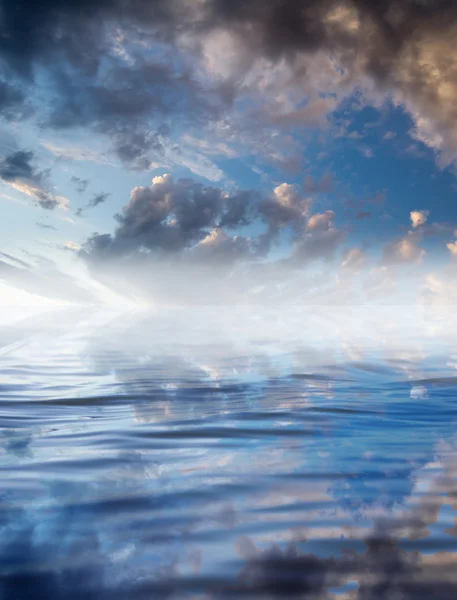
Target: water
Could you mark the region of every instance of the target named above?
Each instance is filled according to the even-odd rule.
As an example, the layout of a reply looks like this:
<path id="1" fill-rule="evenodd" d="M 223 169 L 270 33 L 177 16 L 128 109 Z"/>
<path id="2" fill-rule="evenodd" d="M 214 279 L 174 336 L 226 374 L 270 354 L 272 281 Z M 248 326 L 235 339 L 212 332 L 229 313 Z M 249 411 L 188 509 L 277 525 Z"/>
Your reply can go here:
<path id="1" fill-rule="evenodd" d="M 70 309 L 27 315 L 4 315 L 0 333 L 0 600 L 45 599 L 280 598 L 385 600 L 457 598 L 457 328 L 452 312 L 428 308 L 266 309 L 216 308 L 125 312 Z"/>

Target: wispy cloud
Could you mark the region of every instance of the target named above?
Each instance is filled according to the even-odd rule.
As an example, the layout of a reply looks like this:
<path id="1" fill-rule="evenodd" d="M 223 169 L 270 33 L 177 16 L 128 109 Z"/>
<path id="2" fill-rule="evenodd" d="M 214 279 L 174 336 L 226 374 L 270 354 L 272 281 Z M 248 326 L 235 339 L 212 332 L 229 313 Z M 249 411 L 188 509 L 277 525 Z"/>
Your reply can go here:
<path id="1" fill-rule="evenodd" d="M 43 208 L 49 210 L 56 208 L 68 209 L 68 201 L 65 197 L 53 194 L 48 187 L 48 172 L 42 171 L 38 171 L 32 166 L 31 162 L 34 156 L 32 152 L 22 151 L 18 151 L 13 154 L 4 157 L 0 162 L 0 179 L 15 189 L 35 199 L 36 203 Z"/>

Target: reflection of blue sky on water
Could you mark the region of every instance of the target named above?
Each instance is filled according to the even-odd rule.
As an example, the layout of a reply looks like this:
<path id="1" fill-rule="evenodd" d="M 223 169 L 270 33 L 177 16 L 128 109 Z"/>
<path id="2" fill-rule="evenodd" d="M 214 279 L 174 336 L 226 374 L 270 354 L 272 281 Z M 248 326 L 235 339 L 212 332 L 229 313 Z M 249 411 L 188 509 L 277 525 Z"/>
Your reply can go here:
<path id="1" fill-rule="evenodd" d="M 208 311 L 206 320 L 196 313 L 192 331 L 181 329 L 186 316 L 177 312 L 164 315 L 50 314 L 2 329 L 1 424 L 1 560 L 5 598 L 26 598 L 31 589 L 40 589 L 43 598 L 80 598 L 92 587 L 96 597 L 168 597 L 185 597 L 208 590 L 215 598 L 236 583 L 236 574 L 249 572 L 250 584 L 261 589 L 258 560 L 274 564 L 281 572 L 287 546 L 294 543 L 296 554 L 310 556 L 323 571 L 320 594 L 339 587 L 348 598 L 382 598 L 370 587 L 371 596 L 363 594 L 375 550 L 362 540 L 375 534 L 390 537 L 400 560 L 409 564 L 415 548 L 421 551 L 421 567 L 432 580 L 438 572 L 437 557 L 456 560 L 437 551 L 456 552 L 453 496 L 456 490 L 453 327 L 440 318 L 416 314 L 388 320 L 392 313 L 365 316 L 365 329 L 350 328 L 350 316 L 317 314 L 309 320 L 297 310 L 275 323 L 266 315 L 228 314 L 218 319 Z M 357 553 L 350 566 L 341 564 L 350 549 Z M 318 338 L 327 323 L 326 345 Z M 381 331 L 375 326 L 382 316 L 387 326 Z M 345 587 L 347 577 L 361 585 Z M 404 575 L 413 586 L 417 575 Z"/>

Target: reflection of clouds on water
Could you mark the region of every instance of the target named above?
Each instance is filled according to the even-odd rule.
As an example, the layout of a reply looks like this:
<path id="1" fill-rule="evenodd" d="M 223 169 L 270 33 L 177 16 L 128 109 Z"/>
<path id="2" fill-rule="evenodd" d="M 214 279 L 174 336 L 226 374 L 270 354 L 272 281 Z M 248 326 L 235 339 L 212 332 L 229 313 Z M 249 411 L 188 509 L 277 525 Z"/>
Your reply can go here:
<path id="1" fill-rule="evenodd" d="M 273 443 L 266 435 L 269 429 L 272 437 L 279 436 L 282 444 L 298 441 L 295 460 L 300 460 L 298 453 L 313 451 L 313 468 L 325 468 L 344 471 L 345 464 L 351 464 L 355 471 L 344 483 L 336 482 L 334 490 L 341 500 L 359 511 L 376 502 L 389 505 L 408 495 L 410 487 L 409 476 L 413 467 L 398 461 L 380 470 L 385 443 L 389 443 L 389 421 L 397 422 L 395 411 L 401 398 L 419 402 L 428 399 L 430 384 L 420 382 L 428 356 L 424 347 L 410 347 L 412 334 L 421 334 L 417 315 L 408 319 L 411 327 L 404 340 L 397 340 L 393 333 L 400 328 L 398 323 L 384 318 L 380 353 L 373 352 L 374 334 L 380 322 L 376 314 L 369 317 L 366 332 L 354 313 L 349 316 L 357 326 L 357 336 L 340 317 L 314 312 L 317 324 L 311 332 L 308 321 L 300 338 L 292 324 L 302 313 L 296 311 L 290 320 L 284 317 L 273 321 L 273 330 L 262 328 L 259 343 L 250 338 L 238 320 L 236 333 L 226 325 L 220 329 L 217 313 L 205 321 L 201 338 L 195 334 L 198 326 L 193 325 L 194 338 L 184 336 L 186 318 L 184 311 L 159 326 L 167 332 L 165 344 L 157 344 L 156 355 L 152 354 L 147 321 L 141 321 L 129 331 L 129 342 L 115 369 L 116 376 L 127 392 L 137 395 L 132 405 L 138 424 L 162 423 L 167 428 L 172 421 L 178 421 L 173 439 L 178 446 L 190 446 L 189 432 L 180 434 L 180 420 L 185 420 L 193 436 L 213 453 L 218 435 L 235 444 L 240 463 L 247 458 L 240 450 L 239 430 L 246 425 L 244 412 L 257 427 L 246 431 L 255 445 L 249 449 L 249 459 L 268 452 Z M 316 331 L 342 338 L 357 339 L 358 360 L 345 367 L 345 352 L 320 347 L 316 340 Z M 406 445 L 409 462 L 421 464 L 429 454 L 431 445 L 423 438 L 419 444 Z M 235 440 L 230 440 L 234 430 L 216 428 L 213 432 L 200 424 L 219 418 L 236 429 Z M 404 423 L 396 424 L 397 431 L 408 440 L 415 437 L 405 418 Z M 346 426 L 360 428 L 360 439 L 346 439 Z M 337 414 L 314 413 L 312 409 L 324 409 L 329 404 L 343 410 Z M 374 479 L 366 466 L 370 459 L 378 475 Z M 371 414 L 365 415 L 358 409 L 364 399 Z M 278 326 L 287 332 L 272 344 Z M 288 426 L 296 436 L 283 437 L 280 428 L 287 432 Z M 265 325 L 262 315 L 256 315 L 254 323 Z M 171 343 L 170 331 L 178 330 L 178 337 Z M 421 411 L 424 407 L 408 406 L 407 411 Z M 233 358 L 241 344 L 245 352 Z M 312 437 L 306 440 L 306 430 L 312 431 Z M 377 426 L 380 417 L 384 420 L 385 426 Z M 376 361 L 363 363 L 366 356 Z M 301 428 L 305 438 L 297 438 Z M 180 336 L 187 341 L 181 348 Z M 214 345 L 208 343 L 208 331 Z M 299 462 L 294 467 L 300 469 L 304 465 Z M 240 317 L 250 317 L 245 311 Z"/>
<path id="2" fill-rule="evenodd" d="M 457 593 L 457 544 L 438 539 L 431 552 L 421 552 L 420 540 L 427 539 L 431 534 L 428 527 L 438 521 L 441 507 L 449 503 L 456 493 L 456 450 L 442 441 L 437 447 L 441 462 L 427 465 L 418 472 L 413 492 L 405 507 L 398 506 L 395 511 L 382 514 L 372 511 L 373 524 L 370 529 L 352 528 L 346 531 L 345 546 L 340 554 L 333 553 L 336 546 L 332 544 L 333 554 L 324 556 L 308 551 L 308 542 L 302 544 L 299 539 L 264 545 L 249 536 L 240 536 L 235 543 L 235 550 L 246 563 L 240 570 L 237 582 L 230 585 L 224 590 L 214 594 L 213 598 L 239 597 L 272 598 L 295 597 L 327 600 L 336 597 L 330 592 L 337 587 L 341 591 L 337 597 L 349 600 L 363 600 L 436 598 L 451 600 Z M 302 542 L 308 538 L 315 544 L 316 536 L 304 529 Z M 355 551 L 352 542 L 358 540 L 363 543 L 364 549 Z M 314 498 L 325 507 L 326 501 L 325 494 Z M 411 543 L 404 548 L 403 539 L 415 540 L 417 548 Z M 332 537 L 325 529 L 320 532 L 326 541 Z M 350 591 L 344 591 L 349 581 L 355 583 Z M 445 533 L 454 535 L 454 530 L 447 529 Z M 314 499 L 309 495 L 308 503 Z"/>
<path id="3" fill-rule="evenodd" d="M 427 527 L 437 523 L 441 507 L 449 503 L 456 493 L 456 451 L 443 441 L 437 447 L 441 462 L 427 465 L 418 472 L 415 487 L 406 507 L 384 515 L 373 515 L 374 527 L 365 537 L 362 531 L 353 531 L 349 538 L 363 540 L 366 550 L 356 552 L 349 547 L 340 556 L 320 557 L 305 551 L 302 544 L 294 542 L 284 545 L 275 544 L 264 549 L 248 537 L 241 537 L 236 544 L 236 550 L 246 562 L 239 575 L 239 582 L 227 591 L 240 597 L 256 597 L 263 593 L 269 598 L 295 597 L 321 599 L 333 597 L 329 593 L 329 588 L 343 588 L 349 580 L 357 583 L 356 589 L 345 594 L 346 600 L 358 600 L 438 598 L 451 600 L 457 594 L 457 552 L 445 550 L 451 546 L 457 550 L 457 544 L 442 544 L 443 550 L 438 549 L 442 540 L 436 542 L 436 552 L 424 553 L 414 549 L 414 545 L 403 548 L 402 539 L 406 538 L 417 542 L 432 535 Z M 449 534 L 454 535 L 454 530 L 445 530 Z M 222 592 L 217 598 L 227 596 Z"/>
<path id="4" fill-rule="evenodd" d="M 5 429 L 0 434 L 0 447 L 3 453 L 11 455 L 18 459 L 31 455 L 30 445 L 33 439 L 31 431 L 25 430 L 25 431 L 14 429 Z"/>
<path id="5" fill-rule="evenodd" d="M 132 598 L 241 597 L 282 598 L 288 592 L 302 598 L 358 600 L 436 598 L 456 598 L 457 582 L 454 578 L 456 522 L 454 518 L 457 472 L 454 419 L 455 375 L 451 326 L 437 319 L 438 337 L 425 339 L 416 315 L 406 319 L 409 330 L 402 338 L 400 317 L 395 324 L 374 314 L 364 323 L 357 313 L 328 315 L 313 308 L 311 320 L 297 310 L 269 322 L 269 313 L 253 315 L 241 310 L 221 319 L 219 312 L 193 314 L 191 329 L 186 311 L 129 317 L 109 316 L 97 327 L 97 317 L 89 315 L 18 346 L 9 346 L 2 383 L 7 391 L 0 420 L 4 484 L 0 522 L 1 558 L 6 570 L 0 585 L 0 599 L 51 598 Z M 381 322 L 386 330 L 377 334 Z"/>
<path id="6" fill-rule="evenodd" d="M 411 388 L 410 397 L 413 399 L 427 399 L 428 397 L 428 392 L 426 387 L 422 385 L 413 385 Z"/>
<path id="7" fill-rule="evenodd" d="M 363 553 L 347 552 L 340 557 L 322 558 L 302 552 L 293 543 L 284 549 L 274 546 L 266 550 L 260 550 L 248 539 L 238 540 L 238 546 L 241 556 L 246 559 L 246 564 L 240 571 L 237 582 L 210 598 L 261 598 L 278 599 L 286 597 L 309 598 L 316 600 L 329 600 L 336 597 L 348 600 L 368 600 L 437 598 L 448 600 L 454 599 L 457 589 L 457 577 L 455 570 L 457 555 L 448 553 L 430 557 L 402 551 L 394 538 L 375 534 L 363 541 L 367 549 Z M 336 596 L 329 591 L 333 588 L 344 588 L 350 582 L 356 582 L 355 589 Z"/>
<path id="8" fill-rule="evenodd" d="M 406 535 L 411 539 L 421 539 L 424 522 L 434 521 L 435 513 L 406 510 L 395 517 L 386 515 L 372 528 L 346 530 L 344 539 L 338 545 L 341 551 L 333 554 L 337 545 L 333 543 L 323 555 L 321 548 L 314 552 L 308 549 L 320 536 L 323 542 L 338 542 L 337 526 L 333 534 L 324 527 L 316 530 L 295 527 L 295 537 L 273 540 L 266 536 L 242 533 L 243 527 L 230 503 L 223 503 L 211 514 L 201 517 L 202 522 L 212 523 L 221 534 L 235 528 L 235 535 L 222 542 L 224 553 L 238 559 L 237 578 L 221 575 L 218 581 L 201 572 L 207 553 L 200 548 L 213 539 L 208 528 L 197 527 L 193 542 L 177 550 L 166 536 L 160 536 L 161 519 L 153 519 L 152 501 L 142 497 L 112 506 L 99 507 L 75 504 L 57 508 L 44 518 L 32 513 L 2 510 L 3 522 L 10 521 L 3 529 L 3 560 L 7 557 L 16 567 L 5 574 L 0 584 L 1 598 L 22 600 L 29 597 L 52 598 L 176 598 L 191 597 L 193 592 L 208 598 L 278 598 L 289 597 L 323 599 L 334 598 L 330 590 L 344 587 L 350 580 L 358 585 L 343 598 L 354 600 L 379 600 L 387 598 L 454 598 L 457 590 L 457 554 L 446 552 L 429 555 L 403 549 L 400 538 Z M 291 508 L 289 501 L 293 499 L 310 507 L 310 521 L 318 521 L 312 511 L 326 511 L 330 527 L 333 520 L 327 504 L 331 500 L 322 486 L 320 491 L 311 485 L 306 493 L 304 485 L 284 491 L 280 489 L 255 503 L 258 513 L 283 504 L 285 515 Z M 118 531 L 111 533 L 108 541 L 100 519 L 115 515 L 119 510 Z M 155 534 L 164 563 L 157 565 L 150 539 Z M 139 522 L 119 527 L 134 507 Z M 32 569 L 31 576 L 20 573 L 28 563 Z M 175 526 L 182 531 L 184 526 L 176 519 Z M 334 514 L 333 521 L 338 522 L 342 515 Z M 270 524 L 267 520 L 262 525 L 267 532 Z"/>

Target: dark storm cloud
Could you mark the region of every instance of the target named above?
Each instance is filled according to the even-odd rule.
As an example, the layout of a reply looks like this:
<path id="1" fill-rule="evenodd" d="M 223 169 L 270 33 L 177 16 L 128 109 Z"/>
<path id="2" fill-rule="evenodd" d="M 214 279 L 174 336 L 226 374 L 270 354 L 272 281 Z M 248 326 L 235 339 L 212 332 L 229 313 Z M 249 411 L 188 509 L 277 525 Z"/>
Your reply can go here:
<path id="1" fill-rule="evenodd" d="M 96 234 L 88 240 L 85 248 L 89 256 L 125 255 L 142 250 L 170 253 L 184 252 L 186 256 L 204 257 L 212 254 L 221 257 L 251 257 L 263 253 L 284 227 L 290 227 L 299 238 L 306 226 L 310 205 L 309 200 L 304 199 L 297 186 L 285 184 L 276 187 L 270 196 L 262 196 L 256 192 L 244 190 L 229 194 L 218 188 L 201 184 L 190 179 L 175 179 L 168 174 L 154 178 L 151 186 L 135 187 L 131 193 L 130 201 L 116 217 L 118 225 L 114 235 Z M 240 236 L 229 237 L 227 232 L 250 224 L 255 221 L 267 227 L 267 232 L 253 239 Z M 198 244 L 198 253 L 193 251 Z"/>
<path id="2" fill-rule="evenodd" d="M 451 0 L 388 0 L 381 2 L 374 0 L 313 0 L 309 1 L 281 0 L 234 2 L 227 0 L 215 0 L 209 4 L 213 22 L 239 36 L 249 36 L 249 46 L 254 56 L 262 56 L 274 61 L 285 58 L 293 68 L 296 82 L 306 83 L 306 70 L 298 59 L 305 54 L 311 58 L 320 49 L 330 53 L 345 71 L 344 79 L 355 87 L 367 74 L 382 93 L 393 92 L 398 100 L 414 115 L 416 124 L 415 132 L 419 138 L 438 149 L 455 155 L 457 148 L 457 109 L 454 99 L 457 91 L 455 38 L 457 23 L 457 4 Z"/>
<path id="3" fill-rule="evenodd" d="M 247 206 L 249 206 L 250 192 L 244 192 L 240 195 L 226 196 L 221 189 L 202 185 L 191 180 L 181 179 L 174 181 L 170 174 L 154 178 L 152 186 L 133 188 L 129 202 L 120 214 L 116 215 L 118 226 L 114 236 L 94 235 L 88 242 L 89 253 L 110 251 L 123 253 L 143 249 L 171 252 L 181 251 L 202 241 L 211 231 L 222 223 L 227 227 L 234 227 L 247 223 Z"/>
<path id="4" fill-rule="evenodd" d="M 266 3 L 261 0 L 249 0 L 244 2 L 227 0 L 214 0 L 208 4 L 211 23 L 218 26 L 241 28 L 250 27 L 259 49 L 263 54 L 272 58 L 287 55 L 292 56 L 299 51 L 312 51 L 325 47 L 335 50 L 355 47 L 360 40 L 352 37 L 350 32 L 342 30 L 338 31 L 329 27 L 327 19 L 332 10 L 343 11 L 353 9 L 364 23 L 374 28 L 376 40 L 372 40 L 367 50 L 373 53 L 369 62 L 369 69 L 380 78 L 385 78 L 392 66 L 392 62 L 418 30 L 425 29 L 437 35 L 440 27 L 457 23 L 457 8 L 453 0 L 386 0 L 382 3 L 375 0 L 349 0 L 345 2 L 338 0 L 270 0 Z M 381 43 L 376 56 L 374 52 L 374 41 Z M 334 18 L 329 22 L 340 23 L 340 19 Z"/>
<path id="5" fill-rule="evenodd" d="M 302 294 L 310 282 L 289 282 L 309 263 L 320 260 L 332 261 L 345 239 L 345 232 L 334 226 L 334 212 L 310 214 L 310 201 L 303 196 L 299 186 L 284 183 L 276 187 L 270 195 L 244 190 L 229 194 L 218 188 L 204 185 L 189 179 L 175 179 L 167 174 L 154 178 L 151 186 L 137 187 L 132 190 L 129 202 L 116 217 L 118 225 L 114 233 L 96 233 L 86 240 L 78 254 L 88 265 L 94 277 L 124 294 L 136 295 L 146 293 L 158 301 L 198 303 L 219 302 L 252 302 L 252 294 L 262 293 L 262 301 L 281 300 L 283 283 L 289 279 L 288 298 L 292 294 Z M 269 254 L 282 239 L 289 238 L 293 246 L 289 258 L 275 259 Z M 264 290 L 266 282 L 272 283 Z"/>
<path id="6" fill-rule="evenodd" d="M 315 52 L 323 50 L 331 54 L 345 71 L 344 79 L 355 87 L 367 74 L 382 93 L 393 92 L 398 100 L 414 115 L 416 124 L 415 134 L 421 139 L 445 153 L 455 154 L 457 150 L 457 108 L 454 100 L 457 89 L 455 65 L 457 60 L 454 42 L 457 23 L 457 4 L 449 0 L 388 0 L 381 2 L 374 0 L 327 0 L 311 1 L 281 0 L 237 2 L 226 0 L 216 0 L 210 3 L 213 20 L 222 27 L 234 31 L 239 36 L 249 36 L 251 50 L 254 55 L 266 57 L 274 61 L 285 58 L 293 68 L 296 81 L 306 82 L 306 71 L 297 59 L 304 54 L 311 58 Z"/>
<path id="7" fill-rule="evenodd" d="M 33 158 L 33 152 L 19 151 L 11 155 L 4 157 L 0 163 L 0 177 L 5 181 L 14 181 L 18 179 L 31 179 L 35 176 L 35 171 L 31 165 L 31 161 Z"/>
<path id="8" fill-rule="evenodd" d="M 164 151 L 159 132 L 154 132 L 143 130 L 142 126 L 136 125 L 133 129 L 130 123 L 130 127 L 119 125 L 108 130 L 112 140 L 114 150 L 119 158 L 125 166 L 133 170 L 147 170 L 150 166 L 151 161 L 148 157 L 150 153 L 163 155 Z"/>
<path id="9" fill-rule="evenodd" d="M 239 191 L 238 193 L 230 198 L 230 202 L 226 203 L 223 213 L 219 222 L 219 227 L 235 228 L 244 225 L 248 225 L 255 215 L 255 202 L 259 200 L 259 195 L 252 191 Z"/>
<path id="10" fill-rule="evenodd" d="M 47 210 L 51 210 L 59 206 L 65 205 L 65 200 L 52 194 L 48 188 L 49 171 L 39 171 L 31 164 L 34 157 L 33 152 L 21 150 L 0 159 L 0 179 L 4 182 L 9 184 L 20 191 L 32 197 L 34 197 L 38 205 Z"/>
<path id="11" fill-rule="evenodd" d="M 131 38 L 136 42 L 142 39 L 149 45 L 166 40 L 170 41 L 181 29 L 185 29 L 191 9 L 182 3 L 157 0 L 146 2 L 142 0 L 81 2 L 48 0 L 39 4 L 26 0 L 15 2 L 4 0 L 0 5 L 0 60 L 11 78 L 23 82 L 34 100 L 37 85 L 34 80 L 37 68 L 47 72 L 46 101 L 40 107 L 40 122 L 43 127 L 59 128 L 86 127 L 108 136 L 116 153 L 128 168 L 147 169 L 151 161 L 149 154 L 162 153 L 162 146 L 158 136 L 163 134 L 166 119 L 178 115 L 180 121 L 207 121 L 224 107 L 228 98 L 224 89 L 203 89 L 193 78 L 192 70 L 177 61 L 169 49 L 168 56 L 159 58 L 140 56 L 137 50 L 128 61 L 118 55 L 119 44 L 116 39 L 120 28 L 126 46 Z"/>
<path id="12" fill-rule="evenodd" d="M 35 62 L 49 59 L 52 54 L 64 50 L 66 58 L 89 71 L 96 66 L 109 34 L 106 24 L 130 24 L 143 27 L 142 34 L 152 30 L 161 39 L 170 40 L 183 30 L 200 32 L 217 27 L 241 29 L 249 28 L 255 35 L 251 36 L 261 52 L 272 58 L 301 51 L 311 51 L 327 46 L 334 49 L 354 45 L 354 41 L 349 34 L 328 29 L 326 18 L 332 8 L 354 8 L 366 23 L 374 25 L 377 40 L 383 43 L 377 55 L 371 56 L 369 65 L 372 71 L 380 76 L 388 72 L 391 62 L 417 31 L 425 28 L 436 35 L 441 27 L 456 23 L 457 8 L 453 0 L 387 0 L 381 3 L 374 0 L 350 0 L 343 2 L 332 0 L 245 0 L 210 0 L 200 5 L 177 0 L 128 1 L 90 0 L 48 0 L 38 4 L 30 0 L 3 0 L 1 4 L 3 37 L 0 50 L 9 67 L 23 73 L 28 73 Z"/>
<path id="13" fill-rule="evenodd" d="M 131 65 L 119 64 L 119 59 L 107 58 L 107 65 L 102 77 L 84 75 L 74 77 L 64 73 L 56 72 L 54 81 L 57 94 L 56 102 L 49 115 L 47 124 L 56 128 L 63 128 L 88 125 L 96 125 L 102 132 L 106 130 L 114 137 L 123 137 L 130 133 L 134 134 L 136 129 L 126 129 L 129 122 L 136 126 L 136 119 L 151 115 L 161 115 L 165 116 L 183 112 L 183 118 L 194 113 L 211 109 L 211 97 L 193 78 L 190 68 L 181 64 L 172 65 L 164 63 L 148 61 L 143 57 L 135 57 Z"/>
<path id="14" fill-rule="evenodd" d="M 89 72 L 93 71 L 97 68 L 106 40 L 106 25 L 123 21 L 149 24 L 162 28 L 171 18 L 170 11 L 167 7 L 168 3 L 162 0 L 154 0 L 147 2 L 140 0 L 130 0 L 126 2 L 119 0 L 47 0 L 38 3 L 31 0 L 2 0 L 0 5 L 2 17 L 1 27 L 2 31 L 0 51 L 9 69 L 25 77 L 33 77 L 33 68 L 36 63 L 48 61 L 55 56 L 61 57 Z"/>
<path id="15" fill-rule="evenodd" d="M 46 69 L 54 94 L 43 122 L 52 127 L 88 126 L 109 136 L 121 160 L 129 167 L 146 169 L 150 161 L 149 153 L 161 153 L 162 145 L 158 131 L 163 122 L 175 126 L 175 121 L 207 122 L 220 116 L 242 89 L 242 84 L 233 77 L 206 85 L 197 82 L 194 68 L 202 57 L 201 44 L 207 34 L 221 29 L 248 42 L 245 70 L 249 70 L 259 56 L 275 61 L 286 59 L 291 67 L 295 83 L 306 83 L 308 70 L 296 61 L 299 56 L 313 57 L 320 49 L 330 53 L 345 70 L 345 78 L 355 86 L 363 75 L 369 75 L 383 91 L 395 91 L 410 110 L 422 117 L 418 134 L 424 138 L 434 132 L 441 136 L 440 147 L 457 148 L 456 108 L 454 100 L 457 83 L 453 66 L 455 59 L 454 41 L 457 22 L 457 4 L 449 0 L 407 0 L 378 2 L 374 0 L 249 0 L 245 1 L 217 0 L 195 3 L 178 0 L 128 0 L 62 1 L 3 0 L 0 4 L 1 15 L 0 58 L 7 73 L 26 82 L 33 96 L 36 68 Z M 120 57 L 119 44 L 128 55 L 130 40 L 145 42 L 143 47 L 152 47 L 156 41 L 169 48 L 160 61 L 134 50 L 130 56 Z M 13 99 L 14 93 L 10 91 L 4 97 Z M 183 53 L 183 39 L 188 43 Z"/>
<path id="16" fill-rule="evenodd" d="M 103 76 L 82 74 L 71 76 L 60 71 L 52 73 L 54 101 L 43 119 L 43 126 L 55 129 L 67 129 L 75 127 L 87 127 L 98 133 L 108 137 L 115 153 L 127 168 L 135 170 L 147 170 L 150 166 L 152 156 L 164 156 L 163 138 L 168 136 L 173 125 L 189 126 L 202 125 L 220 116 L 227 107 L 224 86 L 214 86 L 209 90 L 197 82 L 188 66 L 176 65 L 172 55 L 169 63 L 154 62 L 138 56 L 129 67 L 119 63 L 120 59 L 107 58 Z"/>

